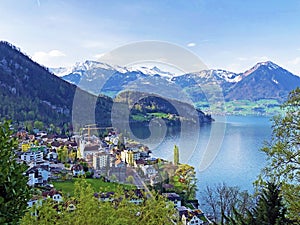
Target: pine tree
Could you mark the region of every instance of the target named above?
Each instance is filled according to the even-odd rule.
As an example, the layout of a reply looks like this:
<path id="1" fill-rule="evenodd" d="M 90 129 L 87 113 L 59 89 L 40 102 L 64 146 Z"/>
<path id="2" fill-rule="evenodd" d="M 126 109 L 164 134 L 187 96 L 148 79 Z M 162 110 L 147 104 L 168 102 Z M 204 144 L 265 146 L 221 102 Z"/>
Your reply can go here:
<path id="1" fill-rule="evenodd" d="M 259 197 L 258 203 L 256 208 L 254 211 L 254 217 L 256 221 L 256 224 L 273 225 L 278 225 L 287 224 L 285 219 L 286 209 L 283 204 L 279 186 L 273 183 L 267 183 L 266 187 L 263 189 Z"/>
<path id="2" fill-rule="evenodd" d="M 177 145 L 175 145 L 174 148 L 174 165 L 178 165 L 179 163 L 179 149 Z"/>
<path id="3" fill-rule="evenodd" d="M 228 225 L 282 225 L 293 224 L 292 221 L 288 221 L 286 217 L 286 208 L 283 203 L 281 193 L 280 186 L 273 183 L 268 183 L 263 188 L 259 194 L 258 201 L 256 205 L 253 209 L 249 209 L 245 214 L 240 213 L 236 208 L 233 208 L 233 216 L 225 216 Z"/>

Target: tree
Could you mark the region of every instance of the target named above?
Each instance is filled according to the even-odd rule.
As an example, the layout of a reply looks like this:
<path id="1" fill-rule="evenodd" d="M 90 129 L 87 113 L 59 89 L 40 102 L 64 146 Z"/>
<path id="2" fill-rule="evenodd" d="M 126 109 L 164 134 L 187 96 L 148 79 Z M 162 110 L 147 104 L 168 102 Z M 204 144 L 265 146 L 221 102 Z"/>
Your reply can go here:
<path id="1" fill-rule="evenodd" d="M 267 164 L 258 180 L 255 184 L 266 184 L 266 181 L 270 181 L 282 184 L 282 192 L 284 199 L 287 203 L 289 217 L 296 220 L 300 223 L 300 216 L 299 211 L 300 203 L 300 88 L 297 88 L 289 94 L 287 101 L 282 106 L 284 114 L 274 117 L 273 122 L 272 140 L 264 146 L 262 150 L 267 156 Z"/>
<path id="2" fill-rule="evenodd" d="M 207 186 L 205 191 L 203 194 L 203 201 L 208 207 L 209 212 L 213 217 L 214 221 L 224 224 L 226 218 L 231 217 L 234 213 L 235 209 L 243 215 L 247 213 L 247 209 L 251 208 L 254 206 L 252 197 L 246 192 L 241 192 L 238 187 L 232 187 L 228 186 L 224 183 L 217 185 L 213 187 Z"/>
<path id="3" fill-rule="evenodd" d="M 126 178 L 126 182 L 130 184 L 134 184 L 134 180 L 133 176 L 129 175 L 131 176 L 129 176 Z"/>
<path id="4" fill-rule="evenodd" d="M 23 174 L 27 168 L 25 165 L 17 163 L 15 157 L 14 150 L 18 147 L 17 142 L 12 136 L 12 130 L 10 130 L 10 122 L 4 121 L 6 122 L 0 123 L 0 210 L 0 224 L 17 224 L 19 220 L 23 215 L 25 210 L 30 196 L 29 192 L 29 188 L 27 185 L 27 178 Z"/>
<path id="5" fill-rule="evenodd" d="M 68 150 L 67 146 L 61 146 L 57 149 L 58 159 L 59 161 L 63 163 L 64 163 L 68 162 L 68 158 L 69 154 L 68 155 Z"/>
<path id="6" fill-rule="evenodd" d="M 195 172 L 194 167 L 191 166 L 186 164 L 180 164 L 175 172 L 175 174 L 173 177 L 173 182 L 174 186 L 178 193 L 183 197 L 183 201 L 187 201 L 188 200 L 193 199 L 196 197 L 197 185 L 197 180 L 195 176 Z"/>
<path id="7" fill-rule="evenodd" d="M 282 202 L 282 197 L 280 191 L 280 187 L 277 185 L 273 183 L 267 183 L 267 184 L 262 190 L 256 207 L 254 211 L 254 218 L 256 222 L 256 224 L 275 225 L 280 225 L 287 224 L 286 217 L 285 219 L 286 209 Z"/>
<path id="8" fill-rule="evenodd" d="M 74 197 L 69 199 L 63 198 L 68 202 L 74 202 L 76 209 L 70 213 L 67 209 L 66 204 L 62 205 L 58 205 L 47 201 L 46 203 L 31 209 L 23 218 L 21 224 L 41 224 L 50 225 L 54 224 L 59 225 L 80 225 L 84 224 L 89 225 L 99 224 L 108 225 L 131 224 L 164 224 L 168 225 L 175 224 L 171 221 L 174 219 L 175 211 L 173 203 L 167 201 L 163 196 L 152 193 L 154 197 L 145 198 L 143 203 L 137 205 L 131 202 L 129 198 L 122 189 L 117 190 L 111 197 L 114 201 L 101 201 L 97 199 L 97 195 L 93 195 L 95 190 L 83 179 L 81 179 L 75 183 Z M 36 209 L 38 213 L 37 217 L 33 215 Z M 101 193 L 104 190 L 100 190 Z"/>
<path id="9" fill-rule="evenodd" d="M 44 128 L 44 123 L 40 121 L 35 121 L 34 124 L 34 128 L 38 129 L 39 130 L 43 130 Z"/>
<path id="10" fill-rule="evenodd" d="M 292 221 L 288 221 L 285 216 L 286 214 L 286 208 L 283 203 L 283 200 L 281 194 L 280 186 L 273 183 L 267 183 L 260 191 L 257 203 L 255 207 L 249 209 L 246 213 L 242 213 L 237 210 L 239 209 L 233 208 L 233 215 L 229 216 L 223 216 L 227 219 L 227 224 L 232 225 L 247 225 L 251 224 L 256 225 L 283 225 L 292 224 Z"/>
<path id="11" fill-rule="evenodd" d="M 178 165 L 179 163 L 179 149 L 177 145 L 175 145 L 174 148 L 174 165 Z"/>

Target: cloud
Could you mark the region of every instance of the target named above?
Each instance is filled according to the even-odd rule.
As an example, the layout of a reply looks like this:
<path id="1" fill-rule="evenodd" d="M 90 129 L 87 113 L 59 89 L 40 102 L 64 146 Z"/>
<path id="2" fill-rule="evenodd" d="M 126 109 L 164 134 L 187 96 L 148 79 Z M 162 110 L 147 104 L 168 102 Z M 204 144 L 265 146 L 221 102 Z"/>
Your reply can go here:
<path id="1" fill-rule="evenodd" d="M 106 53 L 98 53 L 100 54 L 96 54 L 94 57 L 97 59 L 101 59 L 105 54 Z"/>
<path id="2" fill-rule="evenodd" d="M 38 51 L 40 52 L 35 52 L 32 57 L 34 61 L 35 61 L 45 66 L 52 66 L 54 61 L 56 61 L 62 57 L 64 57 L 66 56 L 62 51 L 58 50 L 55 49 L 48 52 Z"/>
<path id="3" fill-rule="evenodd" d="M 296 65 L 300 64 L 300 57 L 296 57 L 295 59 L 289 61 L 288 64 L 292 65 Z"/>
<path id="4" fill-rule="evenodd" d="M 195 47 L 196 45 L 196 43 L 192 42 L 191 42 L 187 44 L 187 47 Z"/>

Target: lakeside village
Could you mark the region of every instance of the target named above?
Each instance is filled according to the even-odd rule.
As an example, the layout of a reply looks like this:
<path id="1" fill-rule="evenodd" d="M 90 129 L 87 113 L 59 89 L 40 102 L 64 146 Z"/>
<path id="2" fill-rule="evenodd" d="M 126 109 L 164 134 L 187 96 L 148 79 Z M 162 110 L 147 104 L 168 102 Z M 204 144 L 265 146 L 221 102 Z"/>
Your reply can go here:
<path id="1" fill-rule="evenodd" d="M 210 220 L 199 208 L 199 201 L 195 199 L 196 185 L 194 168 L 188 165 L 179 163 L 179 150 L 175 145 L 174 150 L 174 162 L 170 162 L 163 159 L 153 157 L 151 152 L 148 147 L 127 138 L 112 128 L 106 129 L 104 133 L 99 137 L 93 134 L 97 127 L 88 126 L 82 130 L 87 132 L 71 136 L 49 134 L 43 131 L 35 130 L 33 134 L 29 134 L 24 130 L 20 130 L 15 134 L 19 141 L 19 147 L 17 153 L 19 163 L 26 163 L 28 168 L 24 175 L 28 177 L 28 185 L 39 191 L 28 202 L 28 208 L 36 204 L 42 204 L 43 200 L 49 198 L 59 203 L 64 203 L 64 195 L 71 195 L 63 190 L 55 189 L 57 184 L 70 181 L 82 176 L 93 181 L 97 181 L 122 184 L 134 187 L 135 196 L 130 201 L 136 204 L 141 204 L 143 201 L 143 197 L 140 193 L 146 193 L 150 190 L 155 190 L 165 197 L 166 201 L 170 201 L 174 203 L 178 218 L 184 224 L 211 224 Z M 101 193 L 95 193 L 95 197 L 102 201 L 113 201 L 113 190 L 107 190 L 107 192 Z M 66 206 L 72 210 L 76 210 L 76 205 L 72 205 Z"/>

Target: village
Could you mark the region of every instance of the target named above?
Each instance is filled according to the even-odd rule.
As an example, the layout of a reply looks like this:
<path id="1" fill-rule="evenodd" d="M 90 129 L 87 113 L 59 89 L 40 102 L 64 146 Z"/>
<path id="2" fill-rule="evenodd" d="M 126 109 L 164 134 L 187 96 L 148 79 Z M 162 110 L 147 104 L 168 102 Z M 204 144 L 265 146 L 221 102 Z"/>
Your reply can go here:
<path id="1" fill-rule="evenodd" d="M 197 199 L 192 198 L 193 178 L 195 174 L 193 167 L 179 163 L 178 148 L 174 148 L 174 162 L 170 162 L 153 156 L 148 147 L 126 137 L 113 128 L 107 128 L 100 134 L 94 131 L 98 129 L 95 125 L 83 128 L 80 133 L 69 136 L 65 135 L 49 134 L 46 131 L 34 130 L 33 134 L 29 134 L 26 130 L 20 130 L 15 134 L 19 142 L 19 149 L 16 151 L 18 163 L 27 163 L 28 168 L 24 175 L 28 177 L 28 186 L 41 191 L 36 193 L 28 202 L 28 208 L 36 204 L 41 204 L 46 199 L 51 199 L 59 203 L 63 203 L 65 193 L 59 189 L 54 184 L 80 178 L 100 180 L 109 183 L 114 183 L 134 186 L 134 196 L 129 201 L 135 204 L 141 204 L 143 200 L 141 192 L 148 194 L 152 190 L 157 191 L 169 201 L 173 202 L 177 212 L 178 220 L 185 224 L 210 224 L 210 221 L 199 208 L 199 203 Z M 109 190 L 104 193 L 95 193 L 95 197 L 102 201 L 112 201 L 114 190 Z M 76 210 L 76 205 L 72 204 L 67 206 L 72 210 Z"/>

